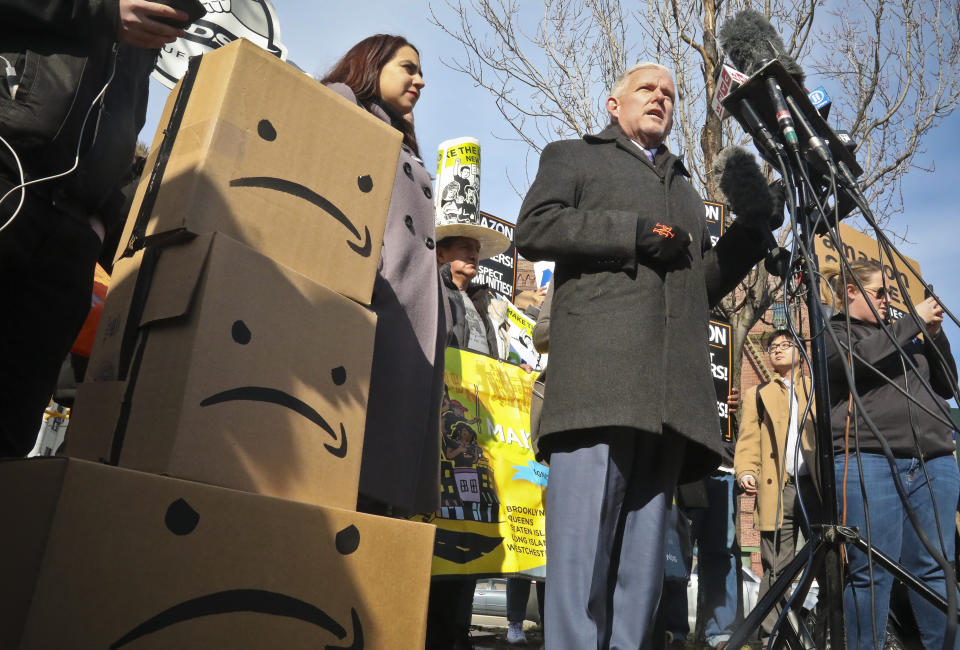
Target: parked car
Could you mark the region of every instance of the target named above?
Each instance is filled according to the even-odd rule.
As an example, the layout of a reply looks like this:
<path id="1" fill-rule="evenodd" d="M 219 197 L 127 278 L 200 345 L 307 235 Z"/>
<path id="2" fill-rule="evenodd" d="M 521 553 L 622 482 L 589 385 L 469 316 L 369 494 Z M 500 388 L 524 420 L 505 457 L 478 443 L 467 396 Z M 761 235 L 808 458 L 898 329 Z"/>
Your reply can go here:
<path id="1" fill-rule="evenodd" d="M 506 606 L 507 578 L 479 578 L 476 582 L 473 603 L 473 614 L 480 615 L 506 617 L 507 613 Z M 541 624 L 538 606 L 536 589 L 532 583 L 527 603 L 525 619 Z"/>

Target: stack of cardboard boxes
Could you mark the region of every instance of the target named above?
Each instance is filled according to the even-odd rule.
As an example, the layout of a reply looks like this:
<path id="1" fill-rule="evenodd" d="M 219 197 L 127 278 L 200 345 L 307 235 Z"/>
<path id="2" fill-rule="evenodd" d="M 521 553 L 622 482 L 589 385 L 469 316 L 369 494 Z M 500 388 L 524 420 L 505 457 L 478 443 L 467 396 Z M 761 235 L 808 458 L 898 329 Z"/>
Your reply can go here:
<path id="1" fill-rule="evenodd" d="M 168 102 L 127 225 L 85 383 L 78 392 L 66 458 L 5 462 L 0 469 L 0 518 L 7 527 L 0 594 L 0 648 L 423 648 L 434 527 L 355 512 L 376 317 L 368 310 L 401 141 L 397 131 L 290 66 L 241 40 L 194 61 Z"/>

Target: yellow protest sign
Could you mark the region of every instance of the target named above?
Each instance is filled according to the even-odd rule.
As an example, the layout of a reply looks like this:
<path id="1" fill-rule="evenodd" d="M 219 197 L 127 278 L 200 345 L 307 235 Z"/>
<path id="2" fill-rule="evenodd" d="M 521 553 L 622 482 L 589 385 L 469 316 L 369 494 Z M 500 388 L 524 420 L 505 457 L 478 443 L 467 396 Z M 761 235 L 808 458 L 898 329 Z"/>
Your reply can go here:
<path id="1" fill-rule="evenodd" d="M 486 356 L 451 348 L 446 351 L 445 381 L 446 387 L 441 416 L 441 507 L 438 513 L 415 518 L 437 524 L 433 575 L 480 575 L 522 573 L 537 577 L 544 577 L 546 558 L 544 516 L 544 495 L 549 469 L 535 460 L 530 441 L 529 420 L 532 384 L 536 375 Z"/>

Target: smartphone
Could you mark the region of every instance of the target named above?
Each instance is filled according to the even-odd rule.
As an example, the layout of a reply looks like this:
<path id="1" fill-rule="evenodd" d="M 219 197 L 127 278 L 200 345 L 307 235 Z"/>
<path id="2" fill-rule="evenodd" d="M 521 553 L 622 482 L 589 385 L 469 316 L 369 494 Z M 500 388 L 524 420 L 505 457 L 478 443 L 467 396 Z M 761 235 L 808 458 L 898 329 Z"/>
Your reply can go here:
<path id="1" fill-rule="evenodd" d="M 207 12 L 199 0 L 157 0 L 160 2 L 188 14 L 188 19 L 184 22 L 166 18 L 154 18 L 159 22 L 182 29 L 184 29 L 188 26 L 204 16 Z"/>

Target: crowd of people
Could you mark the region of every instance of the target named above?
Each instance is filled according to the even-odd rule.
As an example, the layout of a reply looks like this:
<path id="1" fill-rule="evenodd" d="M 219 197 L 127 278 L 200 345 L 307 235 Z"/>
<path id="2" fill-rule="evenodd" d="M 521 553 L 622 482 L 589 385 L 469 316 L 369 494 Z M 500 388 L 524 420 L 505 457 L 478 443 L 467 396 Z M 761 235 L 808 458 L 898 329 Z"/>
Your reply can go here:
<path id="1" fill-rule="evenodd" d="M 765 591 L 797 551 L 797 539 L 820 506 L 815 458 L 810 375 L 804 372 L 804 343 L 787 329 L 770 332 L 765 345 L 773 379 L 746 391 L 739 401 L 739 437 L 734 454 L 722 445 L 706 344 L 709 312 L 765 254 L 769 225 L 764 215 L 742 214 L 712 246 L 702 204 L 683 161 L 667 147 L 677 90 L 669 70 L 656 63 L 639 63 L 615 79 L 605 103 L 610 124 L 598 133 L 546 145 L 517 219 L 516 246 L 527 259 L 554 261 L 554 275 L 533 336 L 539 350 L 550 349 L 549 383 L 544 381 L 535 447 L 538 457 L 551 466 L 546 501 L 546 537 L 549 554 L 544 623 L 547 648 L 639 648 L 650 642 L 657 618 L 675 603 L 663 597 L 666 532 L 676 526 L 678 485 L 700 485 L 705 501 L 682 504 L 700 551 L 701 580 L 712 592 L 700 601 L 707 644 L 721 649 L 741 619 L 735 490 L 755 496 Z M 103 209 L 131 164 L 137 134 L 143 123 L 147 80 L 157 48 L 184 34 L 157 19 L 186 20 L 186 15 L 163 4 L 138 0 L 81 3 L 4 0 L 4 60 L 22 75 L 24 53 L 43 41 L 42 71 L 58 84 L 0 88 L 0 279 L 9 308 L 0 322 L 4 368 L 0 375 L 0 456 L 23 456 L 30 448 L 61 364 L 84 319 L 101 240 L 118 224 L 103 222 Z M 401 36 L 375 35 L 353 46 L 320 82 L 404 134 L 370 308 L 378 315 L 357 509 L 391 517 L 438 510 L 440 454 L 471 454 L 465 441 L 445 447 L 441 438 L 444 349 L 450 345 L 503 359 L 489 290 L 473 283 L 480 260 L 507 250 L 506 236 L 479 225 L 467 166 L 460 171 L 465 183 L 442 188 L 444 208 L 438 215 L 413 127 L 412 112 L 425 86 L 418 50 Z M 867 538 L 942 595 L 953 582 L 944 573 L 954 555 L 954 520 L 960 489 L 952 428 L 939 416 L 956 385 L 956 369 L 942 325 L 943 309 L 930 297 L 916 306 L 916 315 L 884 328 L 888 290 L 880 267 L 858 262 L 830 276 L 837 311 L 826 337 L 837 486 L 842 495 L 843 522 L 867 531 Z M 882 647 L 892 577 L 850 548 L 844 597 L 848 647 Z M 473 581 L 434 579 L 430 589 L 427 648 L 468 646 Z M 945 615 L 920 597 L 910 598 L 927 648 L 943 646 Z M 523 638 L 516 628 L 530 582 L 515 578 L 510 595 L 512 641 Z M 775 633 L 776 611 L 761 625 L 762 640 Z M 71 174 L 27 185 L 69 168 L 75 152 L 80 162 Z M 61 306 L 55 320 L 41 313 L 52 301 Z M 109 120 L 110 130 L 92 128 Z"/>

